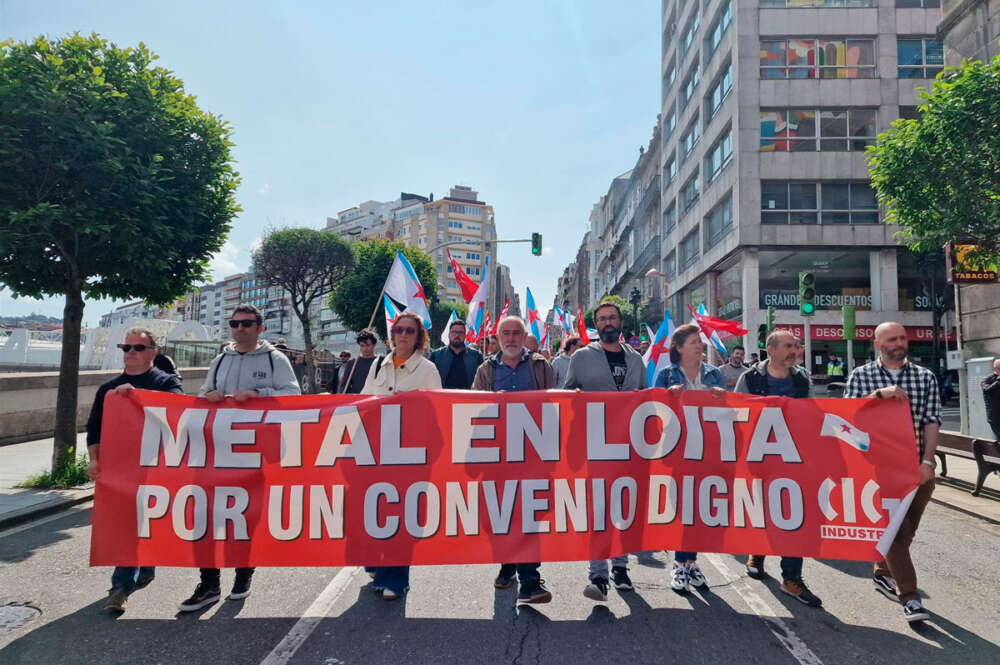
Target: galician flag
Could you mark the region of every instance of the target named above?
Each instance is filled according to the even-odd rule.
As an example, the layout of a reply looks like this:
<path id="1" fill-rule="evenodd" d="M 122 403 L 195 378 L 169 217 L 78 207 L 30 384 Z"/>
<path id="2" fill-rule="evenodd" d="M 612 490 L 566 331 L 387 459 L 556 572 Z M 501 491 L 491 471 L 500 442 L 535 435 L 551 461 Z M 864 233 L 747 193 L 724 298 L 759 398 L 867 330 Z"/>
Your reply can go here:
<path id="1" fill-rule="evenodd" d="M 652 387 L 657 373 L 670 364 L 669 353 L 669 345 L 675 329 L 669 310 L 665 309 L 664 318 L 655 335 L 651 335 L 649 348 L 643 357 L 643 361 L 646 367 L 647 379 L 647 386 Z"/>
<path id="2" fill-rule="evenodd" d="M 479 334 L 483 326 L 483 321 L 486 304 L 489 298 L 490 284 L 489 258 L 487 254 L 485 261 L 484 276 L 469 304 L 468 314 L 466 320 L 467 340 L 471 334 L 473 343 L 479 339 Z"/>
<path id="3" fill-rule="evenodd" d="M 397 251 L 396 257 L 389 272 L 384 288 L 384 292 L 387 296 L 403 306 L 403 311 L 412 312 L 422 319 L 426 329 L 431 329 L 431 322 L 429 308 L 424 290 L 412 266 L 401 251 Z"/>
<path id="4" fill-rule="evenodd" d="M 391 329 L 396 320 L 401 312 L 400 312 L 392 301 L 387 295 L 383 294 L 383 298 L 385 313 L 385 317 L 387 329 L 387 340 L 391 340 Z"/>
<path id="5" fill-rule="evenodd" d="M 868 433 L 855 427 L 849 422 L 843 418 L 837 415 L 829 413 L 825 413 L 820 434 L 822 436 L 832 436 L 863 452 L 868 451 L 870 446 L 870 438 Z"/>
<path id="6" fill-rule="evenodd" d="M 537 340 L 541 341 L 543 333 L 542 330 L 543 323 L 540 317 L 532 294 L 529 287 L 527 288 L 526 305 L 528 320 L 528 332 L 534 336 Z"/>
<path id="7" fill-rule="evenodd" d="M 700 328 L 702 341 L 713 346 L 724 358 L 728 356 L 728 351 L 722 341 L 717 331 L 709 325 L 705 325 L 713 317 L 709 317 L 704 302 L 699 305 L 698 313 L 696 315 L 692 312 L 693 316 L 692 323 Z M 711 334 L 706 335 L 706 331 Z"/>
<path id="8" fill-rule="evenodd" d="M 443 345 L 448 346 L 450 341 L 449 338 L 449 334 L 450 328 L 452 323 L 457 320 L 457 316 L 455 310 L 452 310 L 449 318 L 441 333 L 440 339 Z"/>

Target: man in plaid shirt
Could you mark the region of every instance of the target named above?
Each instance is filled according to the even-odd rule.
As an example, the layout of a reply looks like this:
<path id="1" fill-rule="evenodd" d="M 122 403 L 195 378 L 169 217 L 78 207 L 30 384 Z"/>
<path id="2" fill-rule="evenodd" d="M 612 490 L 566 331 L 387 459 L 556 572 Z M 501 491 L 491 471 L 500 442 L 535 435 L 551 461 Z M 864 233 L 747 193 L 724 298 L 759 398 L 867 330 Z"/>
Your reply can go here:
<path id="1" fill-rule="evenodd" d="M 878 356 L 876 360 L 856 368 L 849 377 L 844 396 L 908 401 L 914 428 L 920 465 L 920 484 L 892 545 L 884 560 L 875 563 L 873 578 L 876 590 L 903 604 L 904 616 L 910 622 L 926 620 L 930 617 L 921 604 L 917 590 L 917 580 L 909 549 L 923 513 L 933 493 L 936 463 L 934 456 L 938 443 L 941 407 L 937 379 L 931 371 L 907 361 L 908 341 L 904 326 L 894 322 L 884 322 L 875 329 L 875 347 Z"/>

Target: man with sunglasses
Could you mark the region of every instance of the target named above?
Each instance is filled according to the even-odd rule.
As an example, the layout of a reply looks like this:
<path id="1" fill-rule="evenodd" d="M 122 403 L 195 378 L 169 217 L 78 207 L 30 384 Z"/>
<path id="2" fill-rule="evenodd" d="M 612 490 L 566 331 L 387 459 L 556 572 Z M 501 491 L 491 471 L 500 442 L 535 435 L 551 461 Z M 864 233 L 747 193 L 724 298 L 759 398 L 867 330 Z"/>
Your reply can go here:
<path id="1" fill-rule="evenodd" d="M 88 475 L 95 480 L 99 473 L 101 433 L 105 397 L 109 392 L 126 393 L 134 389 L 152 390 L 182 394 L 181 381 L 177 375 L 164 372 L 153 365 L 158 352 L 153 333 L 146 328 L 132 328 L 126 331 L 124 343 L 116 345 L 123 351 L 124 370 L 122 374 L 100 386 L 95 397 L 87 425 L 87 441 L 89 460 Z M 114 569 L 105 609 L 111 612 L 124 612 L 130 593 L 146 586 L 154 579 L 155 571 L 153 567 L 119 567 Z"/>
<path id="2" fill-rule="evenodd" d="M 263 397 L 301 394 L 301 389 L 286 355 L 259 337 L 265 329 L 261 312 L 250 304 L 241 304 L 235 308 L 229 323 L 233 340 L 211 363 L 204 383 L 199 391 L 199 396 L 210 402 L 220 402 L 230 397 L 238 404 L 256 397 Z M 201 580 L 192 596 L 180 604 L 181 612 L 195 611 L 220 600 L 220 570 L 216 568 L 201 568 Z M 228 599 L 238 600 L 248 597 L 254 568 L 237 568 L 235 581 Z"/>

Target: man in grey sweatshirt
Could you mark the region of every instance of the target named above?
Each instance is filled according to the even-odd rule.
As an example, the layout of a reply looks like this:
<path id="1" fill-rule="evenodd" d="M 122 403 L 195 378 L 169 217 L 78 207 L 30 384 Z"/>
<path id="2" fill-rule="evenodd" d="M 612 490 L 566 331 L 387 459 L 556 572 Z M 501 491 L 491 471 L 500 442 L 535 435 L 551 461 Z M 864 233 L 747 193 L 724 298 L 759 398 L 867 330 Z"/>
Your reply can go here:
<path id="1" fill-rule="evenodd" d="M 199 391 L 199 396 L 210 402 L 219 402 L 228 397 L 239 403 L 255 397 L 302 394 L 287 356 L 266 341 L 258 339 L 265 328 L 261 312 L 252 305 L 242 304 L 236 307 L 229 323 L 233 340 L 211 363 L 205 382 Z M 179 605 L 182 612 L 195 611 L 220 600 L 220 570 L 216 568 L 201 568 L 201 580 L 192 596 Z M 227 599 L 234 600 L 243 599 L 250 595 L 250 587 L 254 568 L 237 568 L 235 583 Z"/>
<path id="2" fill-rule="evenodd" d="M 624 319 L 618 305 L 612 302 L 598 304 L 593 315 L 600 339 L 578 350 L 571 356 L 564 388 L 586 391 L 622 391 L 647 389 L 646 372 L 641 356 L 628 345 L 622 344 L 619 340 Z M 589 583 L 584 590 L 584 595 L 593 600 L 606 601 L 609 582 L 607 559 L 590 561 L 589 570 Z M 617 590 L 632 590 L 633 586 L 627 572 L 628 555 L 624 554 L 612 558 L 612 580 Z"/>

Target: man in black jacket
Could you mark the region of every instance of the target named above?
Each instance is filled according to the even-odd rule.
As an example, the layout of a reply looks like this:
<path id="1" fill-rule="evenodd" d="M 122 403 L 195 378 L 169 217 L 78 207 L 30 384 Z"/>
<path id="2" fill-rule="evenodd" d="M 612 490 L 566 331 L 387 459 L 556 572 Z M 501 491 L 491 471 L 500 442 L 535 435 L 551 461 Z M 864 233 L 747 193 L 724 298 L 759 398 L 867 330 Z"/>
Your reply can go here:
<path id="1" fill-rule="evenodd" d="M 430 359 L 439 370 L 442 388 L 447 389 L 470 389 L 473 384 L 477 369 L 483 363 L 483 355 L 478 351 L 466 346 L 466 325 L 464 321 L 456 320 L 451 323 L 448 334 L 449 345 L 430 353 Z"/>
<path id="2" fill-rule="evenodd" d="M 996 439 L 1000 442 L 1000 358 L 994 360 L 993 365 L 993 374 L 987 377 L 980 383 L 983 391 L 987 419 Z"/>

